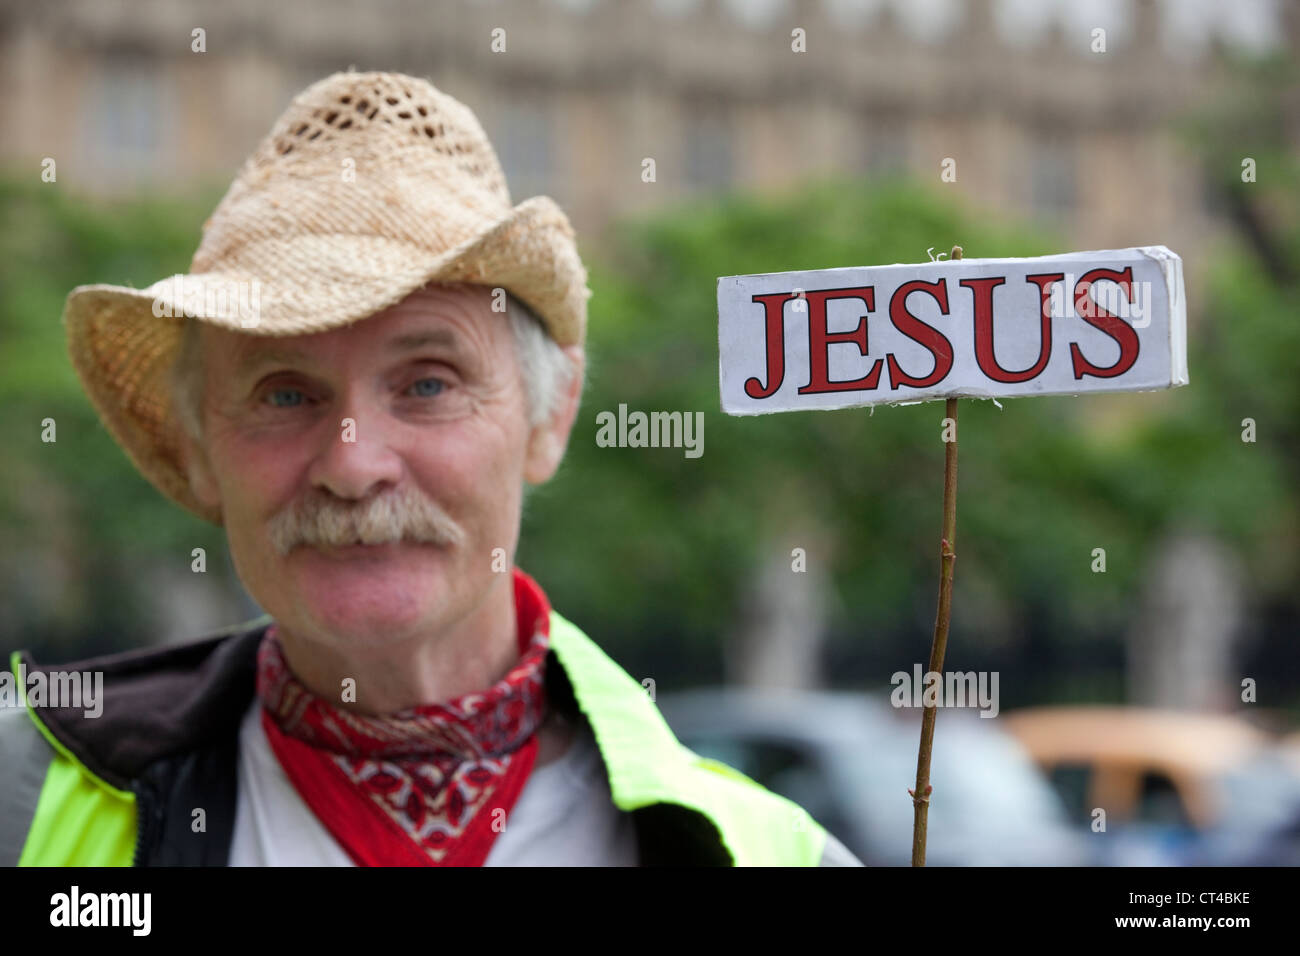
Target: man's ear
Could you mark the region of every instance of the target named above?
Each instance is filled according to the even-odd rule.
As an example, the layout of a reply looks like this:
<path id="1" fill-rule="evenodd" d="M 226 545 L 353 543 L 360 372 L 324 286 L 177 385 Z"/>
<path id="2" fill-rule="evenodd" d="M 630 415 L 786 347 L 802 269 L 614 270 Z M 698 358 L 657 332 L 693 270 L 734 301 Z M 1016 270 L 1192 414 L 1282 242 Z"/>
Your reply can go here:
<path id="1" fill-rule="evenodd" d="M 210 462 L 202 443 L 196 440 L 186 429 L 181 428 L 181 446 L 185 469 L 189 480 L 190 489 L 201 504 L 210 509 L 219 510 L 221 502 L 219 490 Z"/>
<path id="2" fill-rule="evenodd" d="M 534 485 L 542 484 L 554 475 L 564 455 L 580 402 L 585 374 L 585 352 L 582 346 L 574 345 L 563 348 L 571 363 L 570 377 L 567 386 L 557 398 L 556 406 L 547 420 L 531 428 L 526 455 L 524 474 L 525 481 Z"/>

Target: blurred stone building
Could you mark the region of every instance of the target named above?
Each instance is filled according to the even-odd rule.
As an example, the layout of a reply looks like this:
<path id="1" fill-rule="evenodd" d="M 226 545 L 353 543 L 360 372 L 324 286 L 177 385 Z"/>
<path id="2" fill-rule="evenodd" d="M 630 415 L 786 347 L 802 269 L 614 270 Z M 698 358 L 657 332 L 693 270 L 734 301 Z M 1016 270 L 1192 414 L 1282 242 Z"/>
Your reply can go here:
<path id="1" fill-rule="evenodd" d="M 1185 124 L 1232 84 L 1235 58 L 1300 48 L 1300 4 L 1291 0 L 443 0 L 0 0 L 0 70 L 8 95 L 0 99 L 0 174 L 39 178 L 44 159 L 56 160 L 59 188 L 88 197 L 224 186 L 295 93 L 336 69 L 393 70 L 422 75 L 475 110 L 497 149 L 515 202 L 541 192 L 553 196 L 573 218 L 583 250 L 597 249 L 603 227 L 620 216 L 678 204 L 721 190 L 772 191 L 828 174 L 874 178 L 904 172 L 998 216 L 1041 221 L 1077 249 L 1167 243 L 1187 259 L 1190 287 L 1216 237 L 1227 229 L 1195 147 L 1182 137 Z M 1195 641 L 1167 610 L 1186 594 L 1155 575 L 1144 615 L 1130 638 L 1133 698 L 1166 704 L 1193 685 L 1197 704 L 1216 704 L 1204 678 L 1221 670 L 1240 602 L 1234 590 L 1200 591 Z M 761 612 L 729 664 L 733 679 L 760 684 L 818 682 L 815 627 L 799 629 L 824 604 L 816 578 L 764 573 L 762 581 L 794 581 L 789 588 L 765 587 Z M 159 633 L 185 634 L 204 595 L 159 603 Z M 1110 429 L 1126 401 L 1079 405 L 1092 427 Z M 216 623 L 235 619 L 229 608 L 213 604 L 201 616 Z M 158 572 L 147 591 L 176 591 L 180 584 Z M 654 159 L 655 181 L 642 180 L 646 159 Z M 1196 565 L 1215 580 L 1213 555 Z M 1175 667 L 1178 648 L 1189 648 L 1186 667 Z"/>
<path id="2" fill-rule="evenodd" d="M 0 165 L 36 176 L 43 158 L 55 158 L 62 187 L 95 195 L 226 181 L 296 91 L 335 69 L 390 69 L 423 75 L 476 110 L 499 151 L 515 201 L 544 192 L 561 202 L 586 242 L 619 213 L 688 201 L 704 190 L 778 188 L 824 172 L 870 176 L 905 170 L 939 185 L 943 161 L 955 160 L 956 181 L 943 186 L 1003 214 L 1048 220 L 1079 249 L 1179 241 L 1183 251 L 1212 237 L 1217 219 L 1199 170 L 1173 126 L 1223 82 L 1230 52 L 1264 52 L 1297 45 L 1296 5 L 1272 0 L 688 0 L 224 0 L 220 4 L 173 0 L 0 0 L 0 60 L 9 95 L 0 100 Z M 642 182 L 644 159 L 655 159 L 656 182 Z"/>

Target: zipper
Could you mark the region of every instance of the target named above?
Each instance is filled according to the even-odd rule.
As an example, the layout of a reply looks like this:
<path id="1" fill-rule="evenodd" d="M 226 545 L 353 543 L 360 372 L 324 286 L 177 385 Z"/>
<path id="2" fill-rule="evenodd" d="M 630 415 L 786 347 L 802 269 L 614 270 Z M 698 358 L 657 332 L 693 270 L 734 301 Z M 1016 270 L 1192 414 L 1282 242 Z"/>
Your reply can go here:
<path id="1" fill-rule="evenodd" d="M 154 848 L 162 819 L 162 806 L 151 787 L 141 779 L 133 787 L 136 797 L 138 822 L 136 843 L 132 866 L 137 867 L 145 866 Z"/>

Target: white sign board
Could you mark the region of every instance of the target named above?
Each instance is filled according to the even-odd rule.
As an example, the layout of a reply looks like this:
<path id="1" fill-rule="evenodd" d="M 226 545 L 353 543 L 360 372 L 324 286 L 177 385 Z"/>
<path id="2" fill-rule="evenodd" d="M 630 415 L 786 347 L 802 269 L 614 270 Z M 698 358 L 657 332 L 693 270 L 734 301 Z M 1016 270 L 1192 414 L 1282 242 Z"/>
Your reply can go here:
<path id="1" fill-rule="evenodd" d="M 1002 397 L 1161 389 L 1187 385 L 1185 296 L 1180 256 L 1161 246 L 1028 258 L 970 259 L 722 277 L 717 281 L 722 410 L 735 415 L 922 401 L 955 396 Z"/>

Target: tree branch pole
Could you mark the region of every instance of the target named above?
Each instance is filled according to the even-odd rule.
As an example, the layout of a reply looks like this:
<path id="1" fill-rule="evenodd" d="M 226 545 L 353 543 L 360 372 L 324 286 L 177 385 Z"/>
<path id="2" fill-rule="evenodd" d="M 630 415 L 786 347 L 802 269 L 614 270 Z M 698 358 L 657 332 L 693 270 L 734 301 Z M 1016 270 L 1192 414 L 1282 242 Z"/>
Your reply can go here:
<path id="1" fill-rule="evenodd" d="M 942 673 L 950 621 L 953 574 L 955 558 L 956 483 L 957 475 L 957 399 L 950 397 L 946 399 L 945 414 L 953 422 L 953 441 L 946 442 L 943 501 L 943 529 L 941 541 L 941 568 L 938 607 L 927 673 Z M 933 787 L 929 784 L 932 747 L 937 708 L 933 706 L 924 706 L 917 764 L 916 787 L 908 791 L 912 796 L 914 807 L 914 825 L 912 855 L 912 867 L 925 866 L 928 809 Z M 950 258 L 956 260 L 962 257 L 962 247 L 954 246 Z"/>

